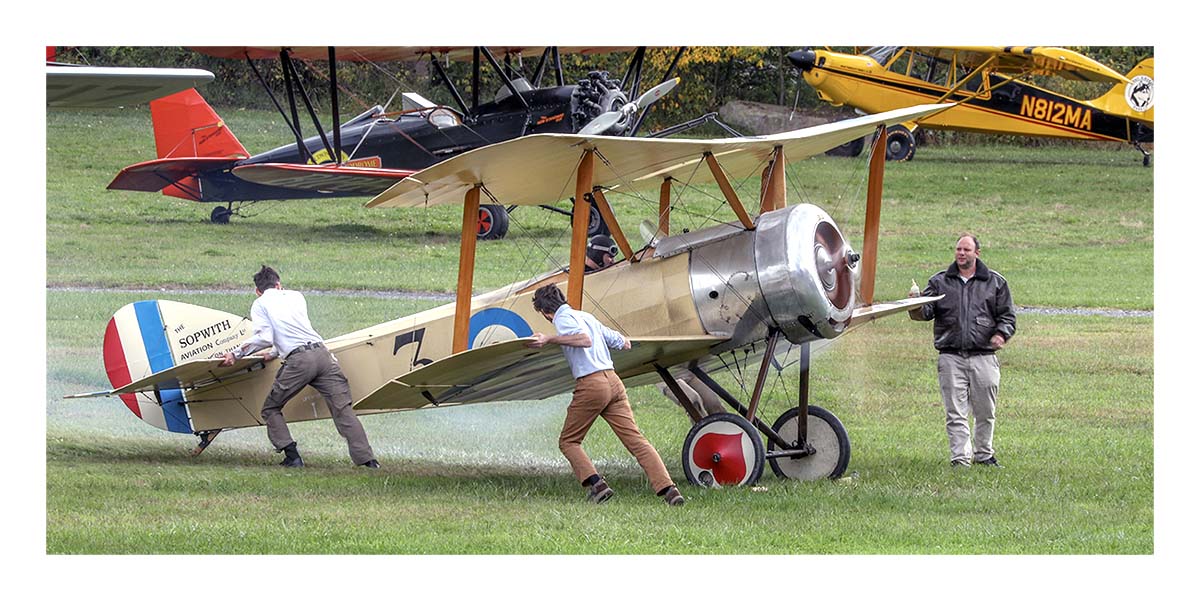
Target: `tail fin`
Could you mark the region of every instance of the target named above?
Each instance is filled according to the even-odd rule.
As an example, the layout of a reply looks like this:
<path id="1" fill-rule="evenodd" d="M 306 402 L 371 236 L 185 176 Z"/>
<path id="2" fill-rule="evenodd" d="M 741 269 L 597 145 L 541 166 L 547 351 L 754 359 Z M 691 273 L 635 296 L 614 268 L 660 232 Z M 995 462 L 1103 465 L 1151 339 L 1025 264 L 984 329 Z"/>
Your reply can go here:
<path id="1" fill-rule="evenodd" d="M 132 303 L 118 310 L 107 325 L 103 345 L 103 358 L 106 372 L 114 390 L 190 359 L 211 357 L 232 350 L 250 336 L 252 328 L 248 319 L 220 311 L 173 301 L 148 300 Z M 173 432 L 193 433 L 184 391 L 176 389 L 160 389 L 157 394 L 143 393 L 121 394 L 120 398 L 136 416 L 156 427 Z"/>
<path id="2" fill-rule="evenodd" d="M 1132 83 L 1119 83 L 1102 96 L 1087 103 L 1096 108 L 1112 113 L 1124 115 L 1137 120 L 1150 122 L 1154 120 L 1153 102 L 1154 98 L 1154 57 L 1143 60 L 1128 73 L 1127 77 Z"/>
<path id="3" fill-rule="evenodd" d="M 248 158 L 247 151 L 225 125 L 223 121 L 195 89 L 190 89 L 150 102 L 158 158 L 197 157 Z"/>
<path id="4" fill-rule="evenodd" d="M 189 89 L 151 102 L 150 106 L 158 159 L 204 157 L 237 159 L 246 158 L 250 155 L 212 108 L 195 89 Z M 194 194 L 185 191 L 200 189 L 195 177 L 186 177 L 178 180 L 175 185 L 160 187 L 164 195 L 194 200 Z"/>

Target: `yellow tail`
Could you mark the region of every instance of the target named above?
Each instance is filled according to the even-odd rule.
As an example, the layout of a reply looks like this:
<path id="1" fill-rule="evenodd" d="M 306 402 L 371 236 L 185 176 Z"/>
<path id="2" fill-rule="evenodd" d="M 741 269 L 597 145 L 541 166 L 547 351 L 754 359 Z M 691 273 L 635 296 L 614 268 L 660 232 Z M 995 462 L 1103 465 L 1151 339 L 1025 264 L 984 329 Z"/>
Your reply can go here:
<path id="1" fill-rule="evenodd" d="M 1122 115 L 1152 124 L 1154 120 L 1153 106 L 1154 102 L 1154 58 L 1150 57 L 1142 61 L 1127 74 L 1132 83 L 1119 83 L 1099 98 L 1086 103 L 1105 112 Z"/>

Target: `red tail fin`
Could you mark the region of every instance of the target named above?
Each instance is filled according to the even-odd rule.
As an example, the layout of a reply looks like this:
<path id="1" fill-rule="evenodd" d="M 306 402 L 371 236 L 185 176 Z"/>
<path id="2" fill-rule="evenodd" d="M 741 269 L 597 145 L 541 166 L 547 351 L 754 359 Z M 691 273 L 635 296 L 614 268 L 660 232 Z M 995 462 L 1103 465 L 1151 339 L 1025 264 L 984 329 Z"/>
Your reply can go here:
<path id="1" fill-rule="evenodd" d="M 249 154 L 216 113 L 193 88 L 150 102 L 158 158 L 192 157 L 247 158 Z"/>

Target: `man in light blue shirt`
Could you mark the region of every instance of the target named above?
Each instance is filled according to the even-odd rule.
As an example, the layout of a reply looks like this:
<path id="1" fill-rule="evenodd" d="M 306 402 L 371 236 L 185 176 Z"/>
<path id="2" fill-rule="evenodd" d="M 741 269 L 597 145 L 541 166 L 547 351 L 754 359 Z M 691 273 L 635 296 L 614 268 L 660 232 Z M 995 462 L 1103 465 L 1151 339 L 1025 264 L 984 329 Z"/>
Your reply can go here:
<path id="1" fill-rule="evenodd" d="M 559 448 L 570 464 L 577 478 L 588 491 L 587 500 L 600 504 L 612 497 L 614 491 L 597 472 L 592 462 L 582 448 L 582 442 L 597 417 L 605 419 L 626 448 L 637 460 L 650 480 L 652 489 L 671 506 L 682 505 L 685 500 L 671 479 L 658 453 L 637 428 L 624 386 L 614 370 L 610 349 L 630 349 L 630 343 L 620 334 L 604 326 L 591 314 L 570 308 L 557 285 L 550 284 L 538 289 L 533 296 L 533 307 L 555 326 L 557 336 L 535 333 L 529 347 L 536 348 L 549 344 L 560 344 L 576 382 L 576 386 L 559 439 Z"/>

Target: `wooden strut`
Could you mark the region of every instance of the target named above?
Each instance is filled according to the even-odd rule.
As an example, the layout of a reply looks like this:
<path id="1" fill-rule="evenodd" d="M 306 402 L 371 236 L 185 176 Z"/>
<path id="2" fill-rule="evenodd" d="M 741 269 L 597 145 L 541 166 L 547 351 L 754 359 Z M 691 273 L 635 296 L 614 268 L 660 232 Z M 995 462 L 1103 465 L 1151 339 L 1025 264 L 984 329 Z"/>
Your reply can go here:
<path id="1" fill-rule="evenodd" d="M 670 209 L 671 187 L 672 177 L 666 177 L 660 187 L 659 204 L 659 221 L 658 226 L 660 234 L 665 237 L 670 235 Z"/>
<path id="2" fill-rule="evenodd" d="M 590 216 L 586 199 L 587 195 L 592 189 L 594 149 L 586 149 L 578 167 L 572 223 L 572 233 L 567 292 L 567 303 L 576 310 L 582 309 L 584 270 L 587 239 L 587 229 Z"/>
<path id="3" fill-rule="evenodd" d="M 714 178 L 726 200 L 737 216 L 744 228 L 751 231 L 755 226 L 733 188 L 730 184 L 725 174 L 713 155 L 706 152 L 704 158 Z"/>
<path id="4" fill-rule="evenodd" d="M 772 159 L 763 174 L 762 194 L 760 202 L 760 214 L 786 206 L 786 186 L 784 153 L 782 145 L 774 148 Z"/>
<path id="5" fill-rule="evenodd" d="M 625 257 L 632 262 L 638 262 L 640 259 L 633 255 L 633 251 L 619 224 L 616 219 L 613 211 L 602 190 L 596 189 L 592 192 L 592 196 L 605 223 L 608 227 L 612 236 Z"/>
<path id="6" fill-rule="evenodd" d="M 755 417 L 757 409 L 769 371 L 769 368 L 774 358 L 774 353 L 780 334 L 779 330 L 772 329 L 769 333 L 766 343 L 766 350 L 756 378 L 755 386 L 750 400 L 750 404 L 747 410 L 747 419 L 752 421 Z"/>
<path id="7" fill-rule="evenodd" d="M 878 247 L 884 169 L 886 154 L 886 128 L 882 124 L 878 129 L 875 143 L 871 153 L 868 181 L 866 210 L 861 270 L 861 284 L 860 297 L 864 306 L 873 305 Z"/>
<path id="8" fill-rule="evenodd" d="M 468 350 L 469 342 L 468 337 L 471 308 L 473 277 L 478 227 L 480 196 L 480 186 L 476 185 L 468 190 L 464 199 L 462 233 L 460 251 L 452 350 L 454 354 Z"/>

